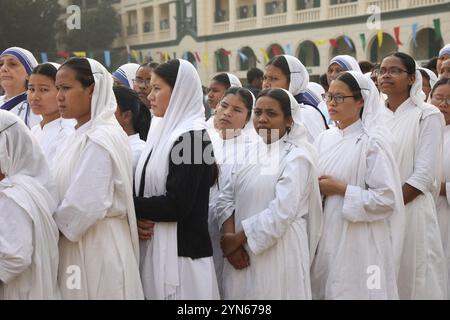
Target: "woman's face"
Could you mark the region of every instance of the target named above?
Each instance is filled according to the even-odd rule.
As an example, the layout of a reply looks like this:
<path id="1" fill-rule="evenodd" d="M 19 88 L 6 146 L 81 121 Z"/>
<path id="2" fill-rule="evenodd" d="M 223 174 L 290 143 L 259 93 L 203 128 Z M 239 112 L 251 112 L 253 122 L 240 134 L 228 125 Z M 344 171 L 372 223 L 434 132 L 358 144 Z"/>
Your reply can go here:
<path id="1" fill-rule="evenodd" d="M 439 77 L 441 79 L 450 78 L 450 59 L 446 59 L 442 64 L 440 68 L 440 72 Z"/>
<path id="2" fill-rule="evenodd" d="M 28 84 L 28 101 L 32 109 L 33 113 L 44 116 L 59 114 L 59 111 L 56 96 L 57 98 L 58 91 L 56 88 L 55 83 L 52 79 L 44 75 L 38 74 L 31 74 Z"/>
<path id="3" fill-rule="evenodd" d="M 265 67 L 265 71 L 263 77 L 263 89 L 275 88 L 279 88 L 287 90 L 289 90 L 289 86 L 290 80 L 282 71 L 281 69 L 276 67 L 272 65 L 268 65 Z"/>
<path id="4" fill-rule="evenodd" d="M 445 61 L 450 59 L 450 54 L 443 54 L 442 56 L 438 58 L 436 65 L 436 69 L 439 75 L 441 74 L 441 68 L 444 61 L 445 63 Z"/>
<path id="5" fill-rule="evenodd" d="M 424 101 L 427 101 L 428 99 L 428 97 L 431 91 L 431 88 L 429 79 L 422 77 L 422 90 L 425 94 L 426 96 Z"/>
<path id="6" fill-rule="evenodd" d="M 328 92 L 325 94 L 332 97 L 332 101 L 326 102 L 330 118 L 334 121 L 339 122 L 339 127 L 343 129 L 348 126 L 357 121 L 360 117 L 360 112 L 364 104 L 364 100 L 355 100 L 352 92 L 346 83 L 338 80 L 335 80 L 331 82 Z M 342 96 L 344 102 L 338 103 L 335 100 L 340 98 L 338 96 Z"/>
<path id="7" fill-rule="evenodd" d="M 94 89 L 94 83 L 85 89 L 76 78 L 76 72 L 72 69 L 68 67 L 63 67 L 57 72 L 56 79 L 56 87 L 58 91 L 57 97 L 57 104 L 62 117 L 68 119 L 76 119 L 78 123 L 77 128 L 91 119 L 91 101 Z"/>
<path id="8" fill-rule="evenodd" d="M 446 124 L 446 125 L 450 125 L 450 104 L 446 102 L 450 100 L 450 86 L 449 84 L 445 84 L 437 87 L 434 91 L 430 101 L 434 106 L 438 107 L 444 116 Z"/>
<path id="9" fill-rule="evenodd" d="M 7 94 L 9 90 L 10 91 L 17 91 L 21 92 L 26 90 L 25 84 L 28 77 L 27 73 L 25 68 L 15 56 L 10 55 L 6 55 L 0 58 L 0 84 Z"/>
<path id="10" fill-rule="evenodd" d="M 150 103 L 148 99 L 147 99 L 151 91 L 150 84 L 152 76 L 152 69 L 149 67 L 140 67 L 136 73 L 136 77 L 134 81 L 133 86 L 134 91 L 136 91 L 141 101 L 148 107 L 150 107 Z"/>
<path id="11" fill-rule="evenodd" d="M 230 136 L 229 134 L 225 134 L 228 129 L 230 132 L 231 136 L 235 136 L 235 130 L 244 128 L 248 120 L 248 110 L 245 104 L 238 95 L 232 94 L 228 94 L 219 102 L 214 118 L 215 128 L 221 131 L 224 137 Z"/>
<path id="12" fill-rule="evenodd" d="M 258 97 L 254 110 L 253 123 L 256 131 L 263 139 L 268 144 L 273 143 L 286 134 L 287 128 L 292 126 L 293 121 L 291 116 L 287 117 L 284 115 L 281 104 L 275 99 L 267 96 Z"/>
<path id="13" fill-rule="evenodd" d="M 327 75 L 327 80 L 329 85 L 330 85 L 332 81 L 336 79 L 339 74 L 344 71 L 340 65 L 336 63 L 333 63 L 328 67 L 326 75 Z"/>
<path id="14" fill-rule="evenodd" d="M 211 109 L 216 109 L 216 108 L 220 101 L 223 97 L 227 89 L 225 85 L 222 83 L 216 80 L 212 80 L 210 84 L 208 89 L 207 102 Z"/>
<path id="15" fill-rule="evenodd" d="M 378 79 L 379 90 L 388 96 L 403 95 L 407 92 L 409 95 L 410 88 L 415 80 L 415 75 L 411 75 L 407 73 L 406 69 L 400 58 L 393 56 L 387 56 L 382 62 L 380 67 Z"/>
<path id="16" fill-rule="evenodd" d="M 149 95 L 148 94 L 148 99 L 150 103 L 150 107 L 153 113 L 157 117 L 164 117 L 165 114 L 169 105 L 170 100 L 172 92 L 172 88 L 159 76 L 153 72 L 151 79 L 151 91 Z"/>

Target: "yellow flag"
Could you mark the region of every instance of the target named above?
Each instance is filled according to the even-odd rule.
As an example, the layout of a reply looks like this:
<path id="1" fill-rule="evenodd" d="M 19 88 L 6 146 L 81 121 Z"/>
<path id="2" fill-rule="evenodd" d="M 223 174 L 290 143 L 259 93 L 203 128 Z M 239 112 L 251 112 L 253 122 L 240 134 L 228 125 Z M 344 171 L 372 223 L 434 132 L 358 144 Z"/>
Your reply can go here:
<path id="1" fill-rule="evenodd" d="M 168 62 L 169 60 L 169 55 L 167 51 L 164 53 L 164 58 L 165 62 Z"/>
<path id="2" fill-rule="evenodd" d="M 84 51 L 76 51 L 78 52 L 73 52 L 73 54 L 77 57 L 82 58 L 86 58 L 86 52 Z"/>
<path id="3" fill-rule="evenodd" d="M 263 48 L 260 49 L 266 61 L 267 64 L 270 60 L 268 55 L 265 49 Z"/>
<path id="4" fill-rule="evenodd" d="M 382 47 L 383 37 L 383 32 L 382 30 L 378 30 L 377 36 L 378 40 L 378 47 L 380 48 Z"/>
<path id="5" fill-rule="evenodd" d="M 318 46 L 323 45 L 327 43 L 327 40 L 323 39 L 319 39 L 314 41 L 315 45 L 316 45 Z"/>
<path id="6" fill-rule="evenodd" d="M 135 60 L 136 62 L 140 63 L 140 58 L 139 51 L 137 50 L 131 50 L 130 55 L 131 53 L 131 55 Z"/>
<path id="7" fill-rule="evenodd" d="M 209 59 L 208 54 L 209 53 L 205 52 L 203 54 L 203 59 L 206 66 L 207 68 L 209 64 Z"/>

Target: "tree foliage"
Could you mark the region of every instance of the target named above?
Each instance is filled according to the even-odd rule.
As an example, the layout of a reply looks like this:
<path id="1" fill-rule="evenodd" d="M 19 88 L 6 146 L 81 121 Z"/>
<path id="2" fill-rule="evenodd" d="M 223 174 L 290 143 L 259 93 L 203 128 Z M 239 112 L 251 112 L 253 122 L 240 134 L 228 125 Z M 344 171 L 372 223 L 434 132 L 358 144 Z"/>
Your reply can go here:
<path id="1" fill-rule="evenodd" d="M 120 21 L 117 12 L 110 4 L 103 2 L 94 8 L 85 8 L 81 10 L 81 28 L 67 31 L 64 38 L 64 43 L 67 50 L 72 51 L 83 50 L 81 51 L 103 50 L 108 49 L 120 31 Z"/>
<path id="2" fill-rule="evenodd" d="M 61 12 L 61 8 L 57 0 L 1 0 L 0 5 L 0 50 L 13 46 L 20 46 L 34 52 L 41 51 L 55 51 L 56 43 L 55 37 L 57 28 L 57 21 Z"/>

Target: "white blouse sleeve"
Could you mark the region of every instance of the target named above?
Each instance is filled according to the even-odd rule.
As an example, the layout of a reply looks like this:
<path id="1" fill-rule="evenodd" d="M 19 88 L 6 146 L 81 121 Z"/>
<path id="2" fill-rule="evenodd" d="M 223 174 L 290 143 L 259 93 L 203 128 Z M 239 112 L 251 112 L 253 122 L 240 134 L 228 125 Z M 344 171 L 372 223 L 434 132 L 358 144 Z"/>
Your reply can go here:
<path id="1" fill-rule="evenodd" d="M 286 166 L 278 179 L 275 189 L 275 197 L 269 204 L 267 209 L 242 221 L 242 226 L 247 238 L 247 243 L 251 251 L 255 254 L 259 254 L 273 246 L 285 233 L 291 223 L 296 219 L 300 219 L 299 214 L 302 205 L 309 196 L 311 180 L 309 174 L 311 169 L 309 163 L 303 158 L 297 157 L 286 161 Z"/>
<path id="2" fill-rule="evenodd" d="M 450 205 L 450 182 L 446 182 L 446 198 L 449 205 Z"/>
<path id="3" fill-rule="evenodd" d="M 435 160 L 439 158 L 439 151 L 442 147 L 443 139 L 443 124 L 440 114 L 434 114 L 423 119 L 420 129 L 418 144 L 415 152 L 414 169 L 413 174 L 407 179 L 406 183 L 410 185 L 424 193 L 431 191 L 436 182 L 439 162 Z"/>
<path id="4" fill-rule="evenodd" d="M 235 188 L 235 175 L 234 170 L 237 169 L 237 165 L 232 169 L 233 171 L 228 179 L 221 181 L 223 184 L 223 186 L 219 186 L 219 191 L 217 191 L 219 194 L 216 201 L 215 218 L 219 226 L 220 231 L 224 222 L 230 218 L 233 214 L 235 210 L 234 190 Z M 214 186 L 216 189 L 217 185 Z"/>
<path id="5" fill-rule="evenodd" d="M 393 212 L 395 208 L 395 187 L 401 188 L 399 182 L 394 180 L 398 176 L 396 164 L 391 161 L 383 148 L 375 141 L 371 140 L 368 150 L 366 163 L 367 167 L 365 178 L 366 189 L 359 186 L 349 185 L 348 184 L 344 198 L 343 211 L 343 217 L 352 222 L 370 222 L 388 218 Z"/>
<path id="6" fill-rule="evenodd" d="M 5 283 L 9 282 L 19 275 L 29 267 L 32 261 L 33 245 L 33 223 L 29 215 L 13 201 L 0 193 L 0 281 Z"/>
<path id="7" fill-rule="evenodd" d="M 112 205 L 114 192 L 113 175 L 113 162 L 107 150 L 92 142 L 88 143 L 80 158 L 79 164 L 68 189 L 61 204 L 58 208 L 54 216 L 59 229 L 70 241 L 77 242 L 91 226 L 106 216 L 108 210 Z"/>

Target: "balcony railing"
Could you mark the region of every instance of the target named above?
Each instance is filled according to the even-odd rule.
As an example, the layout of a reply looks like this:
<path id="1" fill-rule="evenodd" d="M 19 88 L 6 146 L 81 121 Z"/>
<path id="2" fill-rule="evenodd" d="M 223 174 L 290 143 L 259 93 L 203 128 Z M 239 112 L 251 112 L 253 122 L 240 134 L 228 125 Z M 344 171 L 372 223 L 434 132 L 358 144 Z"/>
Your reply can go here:
<path id="1" fill-rule="evenodd" d="M 372 1 L 368 1 L 367 6 L 371 6 L 373 5 L 378 6 L 381 10 L 382 12 L 387 11 L 395 10 L 399 8 L 399 0 L 376 0 Z"/>
<path id="2" fill-rule="evenodd" d="M 320 20 L 320 7 L 318 8 L 306 9 L 304 10 L 296 11 L 294 15 L 294 23 L 301 23 Z"/>
<path id="3" fill-rule="evenodd" d="M 229 31 L 229 23 L 228 21 L 226 22 L 217 23 L 213 24 L 213 33 L 224 33 Z"/>
<path id="4" fill-rule="evenodd" d="M 415 7 L 431 5 L 436 4 L 447 2 L 449 1 L 447 0 L 409 0 L 409 7 Z"/>
<path id="5" fill-rule="evenodd" d="M 256 28 L 257 19 L 255 18 L 248 18 L 246 19 L 240 19 L 236 21 L 235 28 L 237 30 L 242 30 Z"/>
<path id="6" fill-rule="evenodd" d="M 358 3 L 348 3 L 344 4 L 334 5 L 329 8 L 329 13 L 328 17 L 331 18 L 348 17 L 357 15 Z"/>
<path id="7" fill-rule="evenodd" d="M 282 25 L 286 25 L 287 15 L 286 13 L 282 13 L 280 14 L 274 14 L 266 16 L 263 17 L 263 27 L 267 26 Z"/>
<path id="8" fill-rule="evenodd" d="M 138 33 L 138 28 L 137 24 L 135 25 L 128 25 L 127 28 L 127 34 L 128 36 L 135 35 Z"/>

